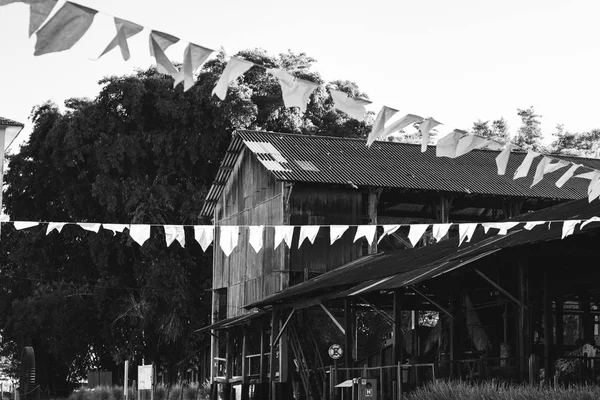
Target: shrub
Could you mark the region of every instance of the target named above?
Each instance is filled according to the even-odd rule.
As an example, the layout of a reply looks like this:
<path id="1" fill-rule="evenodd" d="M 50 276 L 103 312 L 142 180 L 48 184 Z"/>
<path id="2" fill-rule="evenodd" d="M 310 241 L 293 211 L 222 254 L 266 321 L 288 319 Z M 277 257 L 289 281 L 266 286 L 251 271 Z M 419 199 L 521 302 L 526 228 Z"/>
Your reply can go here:
<path id="1" fill-rule="evenodd" d="M 167 398 L 167 390 L 165 386 L 163 385 L 159 385 L 155 387 L 154 399 L 157 400 L 166 400 Z"/>
<path id="2" fill-rule="evenodd" d="M 182 393 L 182 389 L 181 385 L 175 385 L 171 387 L 169 393 L 169 399 L 167 400 L 180 400 L 181 398 Z"/>
<path id="3" fill-rule="evenodd" d="M 107 386 L 100 386 L 95 388 L 89 392 L 91 395 L 91 399 L 89 400 L 111 400 L 112 392 L 111 388 Z"/>
<path id="4" fill-rule="evenodd" d="M 118 386 L 114 386 L 111 393 L 110 400 L 123 400 L 124 398 L 124 392 L 122 387 Z"/>

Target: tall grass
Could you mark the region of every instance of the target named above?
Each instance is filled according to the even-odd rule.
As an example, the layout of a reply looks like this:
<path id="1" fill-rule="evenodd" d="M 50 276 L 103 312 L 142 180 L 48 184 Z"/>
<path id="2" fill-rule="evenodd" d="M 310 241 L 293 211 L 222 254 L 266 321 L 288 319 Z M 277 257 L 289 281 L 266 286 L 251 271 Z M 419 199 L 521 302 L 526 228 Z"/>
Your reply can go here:
<path id="1" fill-rule="evenodd" d="M 418 389 L 412 392 L 407 396 L 407 400 L 521 400 L 587 400 L 600 399 L 600 386 L 580 386 L 560 387 L 556 388 L 545 386 L 519 385 L 515 384 L 486 382 L 487 383 L 472 384 L 456 381 L 452 381 L 448 382 L 438 381 Z"/>
<path id="2" fill-rule="evenodd" d="M 205 385 L 192 384 L 183 386 L 179 385 L 168 386 L 162 385 L 156 385 L 154 393 L 154 400 L 204 400 L 209 398 L 210 392 L 210 388 Z M 86 389 L 80 389 L 70 394 L 68 400 L 124 400 L 124 392 L 122 387 L 118 386 L 111 387 L 107 386 L 100 386 L 92 390 Z M 129 399 L 133 400 L 137 398 L 137 393 L 130 389 L 129 392 Z"/>

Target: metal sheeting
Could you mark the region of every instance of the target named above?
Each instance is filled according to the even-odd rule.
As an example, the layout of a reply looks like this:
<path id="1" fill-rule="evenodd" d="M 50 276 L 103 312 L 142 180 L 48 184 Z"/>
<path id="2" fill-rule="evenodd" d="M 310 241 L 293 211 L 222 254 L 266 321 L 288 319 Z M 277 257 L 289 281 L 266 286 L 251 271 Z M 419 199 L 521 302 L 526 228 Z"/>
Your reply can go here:
<path id="1" fill-rule="evenodd" d="M 6 118 L 0 117 L 0 126 L 12 126 L 23 127 L 24 125 L 22 123 L 12 120 Z"/>

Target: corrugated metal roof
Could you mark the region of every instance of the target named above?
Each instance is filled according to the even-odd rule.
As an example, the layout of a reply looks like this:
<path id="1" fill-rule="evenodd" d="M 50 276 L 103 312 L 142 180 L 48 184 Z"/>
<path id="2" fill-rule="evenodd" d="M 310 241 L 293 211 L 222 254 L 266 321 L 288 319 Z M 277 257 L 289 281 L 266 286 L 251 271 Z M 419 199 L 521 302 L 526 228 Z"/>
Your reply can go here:
<path id="1" fill-rule="evenodd" d="M 530 189 L 539 157 L 534 161 L 527 177 L 513 180 L 514 173 L 525 157 L 526 152 L 512 152 L 505 175 L 498 175 L 495 161 L 498 151 L 486 150 L 476 150 L 457 158 L 435 157 L 435 146 L 429 146 L 426 152 L 422 153 L 419 145 L 393 142 L 375 142 L 370 148 L 366 146 L 366 140 L 334 137 L 289 134 L 240 130 L 235 132 L 230 147 L 215 181 L 207 196 L 201 215 L 212 217 L 212 213 L 235 162 L 244 147 L 248 148 L 278 180 L 284 181 L 348 185 L 360 187 L 374 187 L 397 188 L 529 198 L 539 198 L 571 200 L 587 197 L 587 180 L 576 178 L 569 180 L 561 189 L 555 186 L 556 180 L 565 172 L 565 168 L 547 175 L 539 184 Z M 554 156 L 596 169 L 600 169 L 600 160 L 566 156 Z"/>
<path id="2" fill-rule="evenodd" d="M 9 119 L 1 117 L 0 118 L 0 125 L 8 126 L 12 126 L 23 127 L 24 125 L 22 123 Z"/>

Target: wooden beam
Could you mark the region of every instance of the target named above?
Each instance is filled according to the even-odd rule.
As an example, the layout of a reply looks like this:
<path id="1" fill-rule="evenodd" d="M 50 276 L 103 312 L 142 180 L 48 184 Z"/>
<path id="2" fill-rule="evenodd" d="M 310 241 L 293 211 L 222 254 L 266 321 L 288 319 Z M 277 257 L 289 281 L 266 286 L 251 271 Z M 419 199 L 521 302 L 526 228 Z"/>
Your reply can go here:
<path id="1" fill-rule="evenodd" d="M 404 293 L 403 289 L 395 289 L 393 296 L 394 324 L 393 322 L 393 363 L 398 364 L 402 362 L 404 357 L 404 337 L 401 325 L 402 319 L 402 302 Z M 400 375 L 400 370 L 398 372 Z M 400 381 L 397 383 L 400 384 Z"/>
<path id="2" fill-rule="evenodd" d="M 278 324 L 278 310 L 274 307 L 272 311 L 271 322 L 271 339 L 270 344 L 269 367 L 269 374 L 268 399 L 275 400 L 273 390 L 275 379 L 276 360 L 275 341 L 275 333 L 277 332 Z"/>
<path id="3" fill-rule="evenodd" d="M 395 322 L 394 318 L 382 310 L 381 310 L 367 300 L 362 296 L 357 296 L 359 299 L 380 315 L 386 320 L 393 325 Z"/>
<path id="4" fill-rule="evenodd" d="M 242 366 L 241 370 L 242 374 L 242 382 L 244 383 L 246 382 L 247 368 L 247 361 L 246 357 L 247 351 L 247 328 L 244 324 L 242 327 L 243 332 L 242 343 L 242 351 L 241 358 Z"/>
<path id="5" fill-rule="evenodd" d="M 287 326 L 290 321 L 296 310 L 294 307 L 290 313 L 280 330 L 276 338 L 275 339 L 275 343 L 276 345 L 279 341 Z"/>
<path id="6" fill-rule="evenodd" d="M 553 375 L 552 367 L 554 363 L 552 359 L 551 350 L 553 343 L 552 301 L 550 294 L 550 288 L 548 282 L 548 275 L 547 271 L 544 271 L 543 276 L 543 315 L 544 337 L 544 357 L 545 381 L 548 383 Z"/>
<path id="7" fill-rule="evenodd" d="M 478 269 L 474 269 L 474 271 L 495 288 L 521 307 L 525 309 L 528 307 L 522 302 L 510 293 L 495 282 L 480 271 Z"/>
<path id="8" fill-rule="evenodd" d="M 319 303 L 319 305 L 330 318 L 342 333 L 343 334 L 345 335 L 346 333 L 345 329 L 343 327 L 332 314 L 322 303 Z"/>
<path id="9" fill-rule="evenodd" d="M 264 321 L 260 325 L 260 358 L 259 365 L 260 383 L 263 384 L 266 382 L 266 371 L 267 369 L 265 355 L 265 340 L 266 342 L 265 334 Z"/>
<path id="10" fill-rule="evenodd" d="M 451 312 L 429 297 L 417 289 L 413 286 L 410 286 L 411 289 L 429 302 L 435 306 L 440 310 L 446 314 L 451 318 L 454 319 L 454 317 Z"/>

